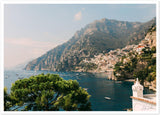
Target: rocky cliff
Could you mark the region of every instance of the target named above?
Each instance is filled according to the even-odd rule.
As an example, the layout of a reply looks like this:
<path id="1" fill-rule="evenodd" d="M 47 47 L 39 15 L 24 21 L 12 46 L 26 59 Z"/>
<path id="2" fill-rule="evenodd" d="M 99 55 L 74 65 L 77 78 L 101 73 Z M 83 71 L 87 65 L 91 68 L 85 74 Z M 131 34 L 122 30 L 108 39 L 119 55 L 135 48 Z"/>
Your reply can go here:
<path id="1" fill-rule="evenodd" d="M 24 68 L 27 70 L 42 70 L 61 71 L 76 71 L 76 68 L 85 66 L 80 64 L 84 59 L 88 59 L 94 57 L 94 55 L 98 55 L 100 53 L 106 53 L 112 50 L 125 47 L 128 44 L 137 43 L 144 38 L 149 28 L 150 28 L 155 25 L 155 17 L 154 19 L 150 21 L 145 23 L 135 22 L 120 21 L 114 20 L 105 19 L 99 20 L 94 21 L 94 22 L 87 25 L 83 28 L 75 33 L 73 37 L 67 42 L 52 49 L 45 54 L 38 58 L 28 63 L 26 67 Z"/>
<path id="2" fill-rule="evenodd" d="M 132 50 L 129 51 L 131 52 L 126 53 L 126 55 L 122 57 L 122 59 L 115 64 L 114 70 L 114 74 L 117 78 L 118 80 L 122 80 L 134 78 L 138 78 L 145 87 L 149 87 L 151 89 L 156 90 L 156 25 L 152 27 L 148 30 L 148 31 L 144 39 L 140 41 L 138 45 L 135 45 Z"/>

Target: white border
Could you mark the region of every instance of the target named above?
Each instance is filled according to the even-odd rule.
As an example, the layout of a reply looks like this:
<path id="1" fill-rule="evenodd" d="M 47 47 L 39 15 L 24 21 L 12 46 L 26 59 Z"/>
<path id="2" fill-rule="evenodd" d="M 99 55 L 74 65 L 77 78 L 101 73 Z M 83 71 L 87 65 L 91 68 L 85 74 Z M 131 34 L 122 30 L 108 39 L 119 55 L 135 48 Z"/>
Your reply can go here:
<path id="1" fill-rule="evenodd" d="M 159 39 L 160 41 L 159 36 L 160 38 L 159 34 L 160 36 L 160 30 L 159 32 L 160 28 L 160 25 L 159 27 L 160 21 L 160 13 L 159 15 L 160 8 L 160 4 L 158 3 L 160 3 L 158 0 L 157 2 L 156 6 L 157 4 L 156 11 L 156 38 L 157 36 L 156 40 L 156 44 L 157 48 L 155 49 L 157 49 L 156 53 L 157 51 L 156 56 L 156 62 L 157 60 L 156 65 L 157 63 L 156 68 L 156 79 L 157 77 L 156 81 L 157 95 L 156 93 L 157 99 L 156 97 L 157 101 L 157 107 L 159 114 L 160 112 L 160 94 L 159 90 L 160 86 L 160 80 L 159 75 L 160 77 L 159 69 L 160 71 L 160 64 L 159 66 L 160 60 L 160 46 Z"/>
<path id="2" fill-rule="evenodd" d="M 125 115 L 131 114 L 135 114 L 156 115 L 160 112 L 159 109 L 159 101 L 158 101 L 160 96 L 159 91 L 159 77 L 158 79 L 159 73 L 158 71 L 160 68 L 158 64 L 159 62 L 159 45 L 158 41 L 159 37 L 159 17 L 158 10 L 160 10 L 160 9 L 158 6 L 158 1 L 156 0 L 133 0 L 135 1 L 129 0 L 124 1 L 116 0 L 112 0 L 108 1 L 104 0 L 58 0 L 60 1 L 56 0 L 26 0 L 28 1 L 22 0 L 2 0 L 1 3 L 1 10 L 0 15 L 2 15 L 1 22 L 1 31 L 0 33 L 3 33 L 3 34 L 0 35 L 2 39 L 0 39 L 0 54 L 1 58 L 0 71 L 0 75 L 2 79 L 0 82 L 1 92 L 0 94 L 3 94 L 4 82 L 4 46 L 4 4 L 155 4 L 156 6 L 156 16 L 157 34 L 157 79 L 158 77 L 157 82 L 157 111 L 155 112 L 132 112 L 114 111 L 100 111 L 82 112 L 45 112 L 34 112 L 36 111 L 30 112 L 4 112 L 3 109 L 3 103 L 0 103 L 0 111 L 2 111 L 1 113 L 5 115 L 13 114 L 17 115 L 22 114 L 26 115 L 31 114 L 41 114 L 39 115 L 46 114 L 69 114 L 67 115 L 74 114 L 111 114 L 118 114 L 122 115 L 127 114 Z M 0 96 L 1 100 L 0 101 L 3 102 L 3 96 L 4 95 Z"/>
<path id="3" fill-rule="evenodd" d="M 160 108 L 159 103 L 160 96 L 159 91 L 160 86 L 159 81 L 159 77 L 160 75 L 158 70 L 160 69 L 159 66 L 160 68 L 159 64 L 160 60 L 159 57 L 160 59 L 159 55 L 160 57 L 159 52 L 160 51 L 159 48 L 160 48 L 159 45 L 160 45 L 159 42 L 159 23 L 160 25 L 159 21 L 160 17 L 159 19 L 159 11 L 158 13 L 159 9 L 159 5 L 157 0 L 156 9 L 156 50 L 157 48 L 156 55 L 156 89 L 157 87 L 156 96 L 157 108 L 158 114 L 160 109 L 158 108 Z"/>
<path id="4" fill-rule="evenodd" d="M 4 4 L 0 3 L 0 9 L 1 7 L 0 12 L 0 16 L 1 14 L 0 18 L 1 16 L 0 21 L 0 34 L 1 32 L 0 37 L 0 90 L 1 88 L 0 93 L 0 102 L 1 102 L 5 101 L 3 99 L 3 92 L 4 82 L 2 81 L 4 81 L 3 77 L 4 79 L 4 38 L 3 40 L 4 36 L 4 30 L 3 26 L 4 28 L 4 23 L 2 22 L 4 22 L 3 18 L 4 20 L 3 16 L 3 12 L 4 14 L 3 9 L 3 5 Z M 3 103 L 0 103 L 0 111 L 3 111 Z"/>
<path id="5" fill-rule="evenodd" d="M 157 2 L 157 0 L 2 0 L 2 4 L 128 4 L 126 3 L 135 4 L 156 4 Z"/>

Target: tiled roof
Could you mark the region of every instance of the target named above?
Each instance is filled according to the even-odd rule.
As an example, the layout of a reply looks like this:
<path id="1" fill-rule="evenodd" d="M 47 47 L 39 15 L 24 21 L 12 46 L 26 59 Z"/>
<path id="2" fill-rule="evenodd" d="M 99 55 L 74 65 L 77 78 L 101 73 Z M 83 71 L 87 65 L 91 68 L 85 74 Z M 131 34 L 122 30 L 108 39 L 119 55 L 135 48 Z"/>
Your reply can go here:
<path id="1" fill-rule="evenodd" d="M 132 99 L 134 99 L 146 102 L 152 104 L 156 105 L 156 102 L 151 101 L 144 98 L 135 97 L 131 96 Z"/>
<path id="2" fill-rule="evenodd" d="M 140 45 L 136 48 L 144 48 L 146 46 L 140 46 Z"/>

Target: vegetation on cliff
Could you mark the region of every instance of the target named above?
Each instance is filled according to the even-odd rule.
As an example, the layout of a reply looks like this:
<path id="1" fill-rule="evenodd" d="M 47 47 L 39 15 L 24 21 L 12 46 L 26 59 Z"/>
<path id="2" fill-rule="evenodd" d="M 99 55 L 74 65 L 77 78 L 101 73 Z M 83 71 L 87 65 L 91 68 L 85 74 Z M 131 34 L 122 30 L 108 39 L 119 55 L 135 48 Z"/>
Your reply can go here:
<path id="1" fill-rule="evenodd" d="M 147 33 L 145 39 L 140 42 L 138 46 L 134 51 L 130 51 L 127 55 L 122 57 L 120 61 L 115 64 L 114 70 L 114 74 L 117 78 L 117 79 L 121 80 L 133 78 L 139 78 L 139 79 L 143 85 L 146 81 L 150 83 L 154 81 L 156 81 L 156 26 L 154 26 L 150 28 Z M 155 82 L 153 83 L 155 84 Z M 153 86 L 155 87 L 155 85 Z"/>
<path id="2" fill-rule="evenodd" d="M 123 63 L 123 58 L 122 61 L 117 63 L 116 65 L 115 63 L 115 69 L 114 67 L 115 72 L 114 73 L 118 80 L 119 79 L 123 79 L 136 78 L 140 78 L 138 79 L 142 82 L 140 83 L 144 83 L 145 80 L 149 82 L 150 82 L 156 79 L 156 57 L 153 56 L 154 53 L 155 55 L 156 49 L 155 47 L 152 47 L 152 49 L 148 48 L 146 48 L 142 50 L 144 52 L 141 54 L 136 54 L 130 53 L 130 61 L 126 62 L 128 63 Z"/>

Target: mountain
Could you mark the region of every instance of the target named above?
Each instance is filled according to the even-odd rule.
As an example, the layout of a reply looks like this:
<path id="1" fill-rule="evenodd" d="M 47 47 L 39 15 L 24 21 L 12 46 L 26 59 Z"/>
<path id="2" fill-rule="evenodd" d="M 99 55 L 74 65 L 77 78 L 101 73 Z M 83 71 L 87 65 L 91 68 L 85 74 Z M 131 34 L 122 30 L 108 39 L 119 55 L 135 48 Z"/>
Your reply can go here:
<path id="1" fill-rule="evenodd" d="M 123 57 L 121 55 L 121 59 L 117 61 L 117 63 L 113 66 L 114 68 L 114 74 L 116 79 L 120 80 L 133 79 L 138 78 L 142 84 L 146 87 L 150 87 L 148 88 L 156 91 L 156 26 L 152 26 L 148 31 L 144 39 L 140 41 L 138 45 L 131 45 L 133 46 L 128 53 L 127 51 Z M 114 56 L 117 57 L 117 55 Z M 126 48 L 128 47 L 127 45 Z"/>
<path id="2" fill-rule="evenodd" d="M 73 37 L 67 42 L 61 45 L 60 45 L 53 49 L 49 51 L 45 54 L 38 58 L 28 63 L 25 68 L 27 70 L 41 70 L 62 71 L 76 71 L 76 68 L 81 67 L 82 67 L 81 63 L 84 59 L 88 59 L 94 57 L 94 55 L 98 55 L 100 53 L 106 53 L 110 51 L 118 48 L 122 48 L 129 44 L 134 44 L 132 43 L 138 44 L 138 42 L 144 38 L 146 34 L 149 29 L 150 28 L 155 25 L 156 21 L 155 18 L 150 21 L 145 23 L 135 22 L 120 21 L 114 20 L 105 19 L 97 20 L 87 25 L 83 28 L 75 33 Z"/>
<path id="3" fill-rule="evenodd" d="M 144 38 L 146 35 L 150 30 L 151 29 L 156 26 L 156 18 L 153 18 L 153 19 L 145 23 L 141 23 L 143 24 L 137 28 L 136 29 L 134 33 L 132 34 L 131 34 L 130 38 L 131 38 L 128 43 L 129 44 L 138 44 L 143 38 L 144 40 Z"/>

